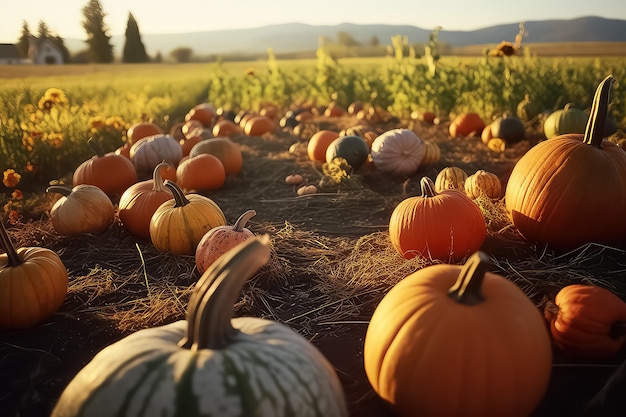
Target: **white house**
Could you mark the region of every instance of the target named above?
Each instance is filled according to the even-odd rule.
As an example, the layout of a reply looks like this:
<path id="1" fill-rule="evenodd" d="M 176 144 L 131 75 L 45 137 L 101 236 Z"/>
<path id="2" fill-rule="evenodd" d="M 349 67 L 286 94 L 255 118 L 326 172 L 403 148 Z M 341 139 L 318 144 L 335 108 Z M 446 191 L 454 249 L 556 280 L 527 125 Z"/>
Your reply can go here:
<path id="1" fill-rule="evenodd" d="M 63 54 L 60 48 L 51 41 L 50 39 L 44 38 L 39 39 L 31 36 L 29 40 L 29 48 L 28 52 L 29 58 L 32 64 L 63 64 Z"/>
<path id="2" fill-rule="evenodd" d="M 20 59 L 18 51 L 14 44 L 0 44 L 0 65 L 22 64 L 22 60 Z"/>

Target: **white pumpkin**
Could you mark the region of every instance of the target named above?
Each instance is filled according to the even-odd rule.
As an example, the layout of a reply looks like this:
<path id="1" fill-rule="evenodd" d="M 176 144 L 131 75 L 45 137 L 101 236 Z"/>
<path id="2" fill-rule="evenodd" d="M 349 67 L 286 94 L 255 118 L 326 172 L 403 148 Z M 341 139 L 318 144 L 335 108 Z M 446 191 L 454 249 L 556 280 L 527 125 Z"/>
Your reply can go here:
<path id="1" fill-rule="evenodd" d="M 156 134 L 158 135 L 149 136 L 141 139 L 133 145 L 130 150 L 130 158 L 138 172 L 152 172 L 157 165 L 162 162 L 166 162 L 175 167 L 182 158 L 183 154 L 182 147 L 178 141 L 168 134 Z"/>
<path id="2" fill-rule="evenodd" d="M 223 417 L 236 416 L 261 417 L 292 416 L 347 417 L 347 407 L 341 384 L 333 367 L 314 345 L 286 325 L 265 319 L 249 317 L 232 318 L 232 307 L 239 297 L 243 284 L 270 258 L 270 241 L 268 235 L 247 239 L 217 259 L 204 273 L 197 283 L 189 303 L 187 319 L 156 328 L 141 330 L 102 350 L 74 378 L 63 392 L 52 413 L 52 417 L 86 416 L 93 417 L 116 416 L 216 416 Z"/>
<path id="3" fill-rule="evenodd" d="M 387 131 L 378 136 L 373 142 L 371 148 L 371 158 L 376 168 L 382 172 L 400 176 L 409 176 L 415 174 L 418 170 L 423 160 L 426 153 L 426 147 L 423 141 L 410 129 L 399 128 Z"/>

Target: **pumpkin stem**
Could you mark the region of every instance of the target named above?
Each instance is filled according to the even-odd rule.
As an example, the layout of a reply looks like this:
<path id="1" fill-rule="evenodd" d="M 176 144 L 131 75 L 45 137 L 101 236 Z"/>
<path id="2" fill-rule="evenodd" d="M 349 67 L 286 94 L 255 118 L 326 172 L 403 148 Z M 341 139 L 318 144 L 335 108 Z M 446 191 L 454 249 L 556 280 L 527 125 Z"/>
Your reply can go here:
<path id="1" fill-rule="evenodd" d="M 102 158 L 105 154 L 100 142 L 98 142 L 92 137 L 90 137 L 87 142 L 91 147 L 94 151 L 97 156 Z"/>
<path id="2" fill-rule="evenodd" d="M 164 182 L 160 172 L 162 168 L 170 167 L 170 164 L 164 161 L 156 166 L 153 172 L 153 191 L 157 192 L 170 191 L 164 186 Z"/>
<path id="3" fill-rule="evenodd" d="M 46 187 L 46 192 L 51 193 L 57 193 L 62 195 L 66 197 L 70 195 L 73 189 L 68 186 L 64 185 L 54 185 L 47 188 Z"/>
<path id="4" fill-rule="evenodd" d="M 7 255 L 7 267 L 15 267 L 20 265 L 25 261 L 20 257 L 11 241 L 3 222 L 0 221 L 0 245 L 5 251 Z"/>
<path id="5" fill-rule="evenodd" d="M 223 255 L 206 270 L 198 281 L 195 289 L 190 299 L 187 314 L 187 334 L 179 343 L 180 347 L 193 350 L 206 349 L 221 349 L 228 346 L 238 331 L 232 327 L 231 321 L 233 314 L 233 307 L 239 296 L 245 282 L 260 268 L 268 262 L 270 255 L 270 239 L 267 234 L 262 236 L 248 239 Z"/>
<path id="6" fill-rule="evenodd" d="M 250 219 L 256 215 L 256 211 L 254 210 L 249 210 L 245 212 L 244 212 L 237 220 L 233 226 L 232 230 L 236 232 L 242 232 L 245 226 L 249 219 Z"/>
<path id="7" fill-rule="evenodd" d="M 482 286 L 485 274 L 488 270 L 490 263 L 488 256 L 484 253 L 479 251 L 473 254 L 465 263 L 455 283 L 448 291 L 448 295 L 456 301 L 462 304 L 469 305 L 475 305 L 484 301 L 484 296 L 482 293 Z"/>
<path id="8" fill-rule="evenodd" d="M 610 89 L 615 81 L 615 78 L 611 75 L 609 75 L 600 83 L 596 90 L 591 109 L 584 136 L 584 143 L 594 146 L 600 150 L 604 134 L 604 129 L 608 111 Z"/>
<path id="9" fill-rule="evenodd" d="M 182 207 L 190 203 L 190 202 L 186 197 L 183 191 L 178 184 L 170 180 L 165 180 L 162 184 L 166 187 L 172 192 L 175 202 L 174 207 Z"/>
<path id="10" fill-rule="evenodd" d="M 426 198 L 429 197 L 433 197 L 437 195 L 433 181 L 428 177 L 422 177 L 420 181 L 420 185 L 421 189 L 422 197 Z"/>
<path id="11" fill-rule="evenodd" d="M 611 326 L 610 335 L 611 338 L 618 339 L 623 336 L 626 335 L 626 322 L 624 322 L 618 321 Z"/>

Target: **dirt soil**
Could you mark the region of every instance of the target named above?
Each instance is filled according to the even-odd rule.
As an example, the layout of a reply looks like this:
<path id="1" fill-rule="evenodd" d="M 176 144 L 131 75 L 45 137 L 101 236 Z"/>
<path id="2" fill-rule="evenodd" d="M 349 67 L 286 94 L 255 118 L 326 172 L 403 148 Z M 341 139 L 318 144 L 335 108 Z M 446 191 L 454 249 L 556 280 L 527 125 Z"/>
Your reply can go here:
<path id="1" fill-rule="evenodd" d="M 235 315 L 254 315 L 284 322 L 305 336 L 322 351 L 335 367 L 344 387 L 352 416 L 393 417 L 393 411 L 371 389 L 363 368 L 363 344 L 369 318 L 385 292 L 403 276 L 388 277 L 378 285 L 337 292 L 323 275 L 341 269 L 342 263 L 367 236 L 370 247 L 387 250 L 386 231 L 390 214 L 395 204 L 408 196 L 419 194 L 419 179 L 425 175 L 434 179 L 438 171 L 447 166 L 459 166 L 470 174 L 481 168 L 498 174 L 504 185 L 515 163 L 542 136 L 535 132 L 526 140 L 499 154 L 488 150 L 478 137 L 450 138 L 446 124 L 434 125 L 417 123 L 412 128 L 422 139 L 434 141 L 440 146 L 442 156 L 439 162 L 422 168 L 412 178 L 392 178 L 367 165 L 356 172 L 357 186 L 298 198 L 295 188 L 284 183 L 285 175 L 301 172 L 308 183 L 316 184 L 322 176 L 322 165 L 310 162 L 302 150 L 310 131 L 300 137 L 289 128 L 261 138 L 240 136 L 233 139 L 241 145 L 244 157 L 244 169 L 237 177 L 229 178 L 222 190 L 206 194 L 219 204 L 231 225 L 246 209 L 255 209 L 257 213 L 248 226 L 255 234 L 270 233 L 274 246 L 273 262 L 245 289 Z M 99 236 L 57 237 L 44 212 L 8 230 L 20 246 L 46 246 L 58 251 L 70 274 L 70 289 L 65 303 L 57 313 L 32 329 L 0 332 L 0 415 L 11 417 L 31 417 L 48 416 L 61 392 L 73 377 L 102 348 L 141 328 L 156 326 L 184 318 L 185 304 L 197 276 L 192 257 L 175 257 L 158 253 L 150 244 L 132 237 L 118 224 Z M 503 267 L 527 260 L 537 277 L 541 268 L 554 268 L 560 278 L 550 278 L 523 288 L 539 306 L 567 281 L 568 268 L 596 272 L 599 278 L 607 278 L 608 271 L 624 268 L 624 252 L 619 249 L 584 250 L 561 257 L 503 235 L 501 225 L 492 225 L 483 249 L 502 261 L 501 270 L 512 276 L 517 272 Z M 601 361 L 568 357 L 555 349 L 553 371 L 547 395 L 531 417 L 575 416 L 625 358 L 625 353 Z M 311 129 L 329 128 L 338 130 L 357 122 L 352 118 L 346 116 L 335 120 L 319 118 L 312 122 Z M 409 127 L 409 123 L 392 119 L 375 126 L 381 131 L 396 127 Z M 622 274 L 620 286 L 614 285 L 620 296 L 625 294 Z M 293 143 L 300 143 L 293 154 L 288 150 Z M 148 294 L 146 279 L 152 283 L 152 292 Z"/>

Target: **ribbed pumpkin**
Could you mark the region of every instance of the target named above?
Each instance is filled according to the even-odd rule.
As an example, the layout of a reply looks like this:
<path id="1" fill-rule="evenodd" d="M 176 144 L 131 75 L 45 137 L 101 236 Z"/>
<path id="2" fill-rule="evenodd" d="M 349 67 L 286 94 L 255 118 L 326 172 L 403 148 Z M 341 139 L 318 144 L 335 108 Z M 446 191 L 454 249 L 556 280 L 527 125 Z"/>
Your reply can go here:
<path id="1" fill-rule="evenodd" d="M 439 146 L 436 142 L 430 141 L 423 141 L 426 147 L 426 151 L 423 159 L 420 165 L 429 165 L 434 164 L 439 162 L 441 158 L 441 150 Z"/>
<path id="2" fill-rule="evenodd" d="M 185 195 L 179 186 L 174 182 L 167 180 L 163 183 L 173 193 L 173 199 L 163 203 L 157 209 L 150 220 L 150 236 L 153 246 L 160 251 L 180 255 L 194 255 L 197 245 L 205 234 L 211 229 L 218 226 L 225 226 L 227 222 L 221 209 L 214 201 L 207 197 L 194 193 Z"/>
<path id="3" fill-rule="evenodd" d="M 135 167 L 131 161 L 126 157 L 113 152 L 105 153 L 94 139 L 90 138 L 88 142 L 93 149 L 96 155 L 78 166 L 73 173 L 73 185 L 87 184 L 96 186 L 110 196 L 118 196 L 124 192 L 130 186 L 137 182 L 138 178 Z"/>
<path id="4" fill-rule="evenodd" d="M 363 166 L 367 160 L 370 152 L 370 148 L 362 137 L 354 135 L 347 136 L 341 136 L 339 137 L 329 144 L 326 153 L 326 162 L 330 163 L 337 157 L 345 159 L 352 168 L 353 170 L 357 170 Z"/>
<path id="5" fill-rule="evenodd" d="M 539 310 L 520 288 L 505 277 L 489 272 L 489 257 L 480 252 L 473 254 L 463 266 L 439 264 L 423 268 L 404 278 L 389 291 L 375 309 L 368 326 L 364 344 L 364 363 L 367 376 L 375 392 L 392 406 L 400 417 L 528 417 L 545 395 L 551 374 L 552 352 L 549 335 Z"/>
<path id="6" fill-rule="evenodd" d="M 237 245 L 254 236 L 252 232 L 245 227 L 247 223 L 252 217 L 256 215 L 256 211 L 252 210 L 246 210 L 237 220 L 233 226 L 218 226 L 208 231 L 202 238 L 198 244 L 195 254 L 195 261 L 198 272 L 202 273 L 208 269 L 218 258 Z"/>
<path id="7" fill-rule="evenodd" d="M 514 224 L 523 236 L 531 242 L 549 245 L 556 249 L 569 250 L 590 242 L 609 244 L 623 242 L 626 235 L 626 181 L 626 153 L 615 144 L 602 138 L 608 105 L 610 88 L 615 79 L 609 75 L 599 84 L 593 103 L 592 112 L 585 133 L 562 135 L 539 143 L 522 156 L 513 169 L 507 184 L 505 196 L 506 207 Z"/>
<path id="8" fill-rule="evenodd" d="M 547 139 L 566 134 L 581 134 L 585 132 L 589 117 L 587 113 L 580 109 L 573 107 L 571 103 L 567 103 L 564 108 L 553 112 L 545 119 L 543 127 L 544 133 Z"/>
<path id="9" fill-rule="evenodd" d="M 467 195 L 471 198 L 475 199 L 484 196 L 496 200 L 500 198 L 502 190 L 502 185 L 500 179 L 496 174 L 483 170 L 478 170 L 473 174 L 468 176 L 464 183 L 464 188 Z"/>
<path id="10" fill-rule="evenodd" d="M 449 166 L 451 167 L 446 167 L 440 171 L 436 177 L 435 182 L 435 188 L 434 188 L 436 192 L 441 192 L 445 190 L 465 190 L 464 185 L 468 175 L 464 170 L 459 167 L 453 166 Z"/>
<path id="11" fill-rule="evenodd" d="M 243 164 L 243 159 L 240 145 L 234 142 L 227 137 L 217 137 L 215 138 L 203 140 L 195 145 L 190 151 L 189 156 L 192 157 L 205 153 L 216 156 L 222 163 L 224 167 L 226 175 L 236 175 L 241 171 Z"/>
<path id="12" fill-rule="evenodd" d="M 333 141 L 339 137 L 339 133 L 331 130 L 327 130 L 323 129 L 325 130 L 320 130 L 312 135 L 307 144 L 307 155 L 311 161 L 324 162 L 326 161 L 326 152 L 329 146 Z"/>
<path id="13" fill-rule="evenodd" d="M 435 260 L 450 261 L 457 261 L 478 250 L 486 238 L 486 223 L 481 210 L 464 192 L 457 190 L 446 190 L 436 194 L 431 178 L 423 177 L 420 182 L 422 195 L 407 198 L 399 203 L 392 212 L 389 223 L 389 234 L 392 245 L 397 252 L 406 259 L 410 259 L 418 255 Z"/>
<path id="14" fill-rule="evenodd" d="M 270 239 L 266 236 L 250 239 L 220 258 L 199 280 L 189 302 L 186 319 L 159 327 L 141 330 L 103 349 L 75 376 L 62 393 L 52 413 L 52 417 L 73 417 L 77 416 L 104 417 L 123 415 L 168 416 L 270 417 L 283 416 L 348 417 L 347 407 L 341 383 L 333 367 L 315 346 L 292 329 L 281 323 L 254 317 L 233 317 L 233 307 L 245 282 L 270 259 Z"/>
<path id="15" fill-rule="evenodd" d="M 160 134 L 147 137 L 140 140 L 131 147 L 130 153 L 130 157 L 138 172 L 152 172 L 157 165 L 164 161 L 174 166 L 178 164 L 183 155 L 180 143 L 168 134 Z"/>
<path id="16" fill-rule="evenodd" d="M 557 293 L 554 302 L 549 302 L 544 309 L 545 315 L 550 324 L 550 331 L 554 342 L 560 349 L 571 354 L 592 357 L 604 357 L 613 355 L 619 352 L 626 344 L 626 303 L 614 293 L 608 289 L 593 285 L 572 284 L 564 287 Z"/>
<path id="17" fill-rule="evenodd" d="M 485 126 L 485 123 L 477 113 L 473 112 L 466 112 L 458 115 L 452 120 L 449 126 L 449 133 L 451 137 L 480 136 Z"/>
<path id="18" fill-rule="evenodd" d="M 376 138 L 372 144 L 371 151 L 371 156 L 373 163 L 378 170 L 394 175 L 403 176 L 409 176 L 415 174 L 418 170 L 423 160 L 426 153 L 426 147 L 423 140 L 416 135 L 411 129 L 399 128 L 384 132 Z"/>
<path id="19" fill-rule="evenodd" d="M 24 247 L 16 249 L 11 241 L 3 223 L 0 221 L 0 248 L 5 251 L 0 256 L 0 329 L 26 329 L 36 325 L 58 310 L 64 302 L 68 287 L 68 272 L 59 256 L 52 250 L 41 247 Z"/>
<path id="20" fill-rule="evenodd" d="M 201 122 L 204 127 L 209 128 L 213 126 L 213 122 L 216 115 L 216 110 L 211 104 L 207 103 L 201 103 L 196 105 L 189 110 L 185 116 L 185 121 L 193 120 L 197 120 Z"/>
<path id="21" fill-rule="evenodd" d="M 144 239 L 150 239 L 150 221 L 152 216 L 158 207 L 163 203 L 173 198 L 172 193 L 163 184 L 163 179 L 161 173 L 161 169 L 168 166 L 166 162 L 161 162 L 154 170 L 152 179 L 139 182 L 131 186 L 124 192 L 120 198 L 118 206 L 118 217 L 122 224 L 131 234 Z"/>
<path id="22" fill-rule="evenodd" d="M 226 178 L 226 172 L 223 164 L 218 157 L 207 153 L 201 153 L 196 156 L 187 158 L 178 165 L 176 172 L 177 184 L 186 191 L 208 191 L 220 189 L 225 184 Z"/>
<path id="23" fill-rule="evenodd" d="M 98 187 L 86 184 L 71 187 L 57 185 L 48 187 L 46 191 L 50 193 L 57 193 L 63 195 L 53 205 L 50 211 L 50 219 L 53 227 L 59 235 L 77 235 L 87 233 L 102 234 L 115 222 L 115 209 L 109 197 Z"/>

